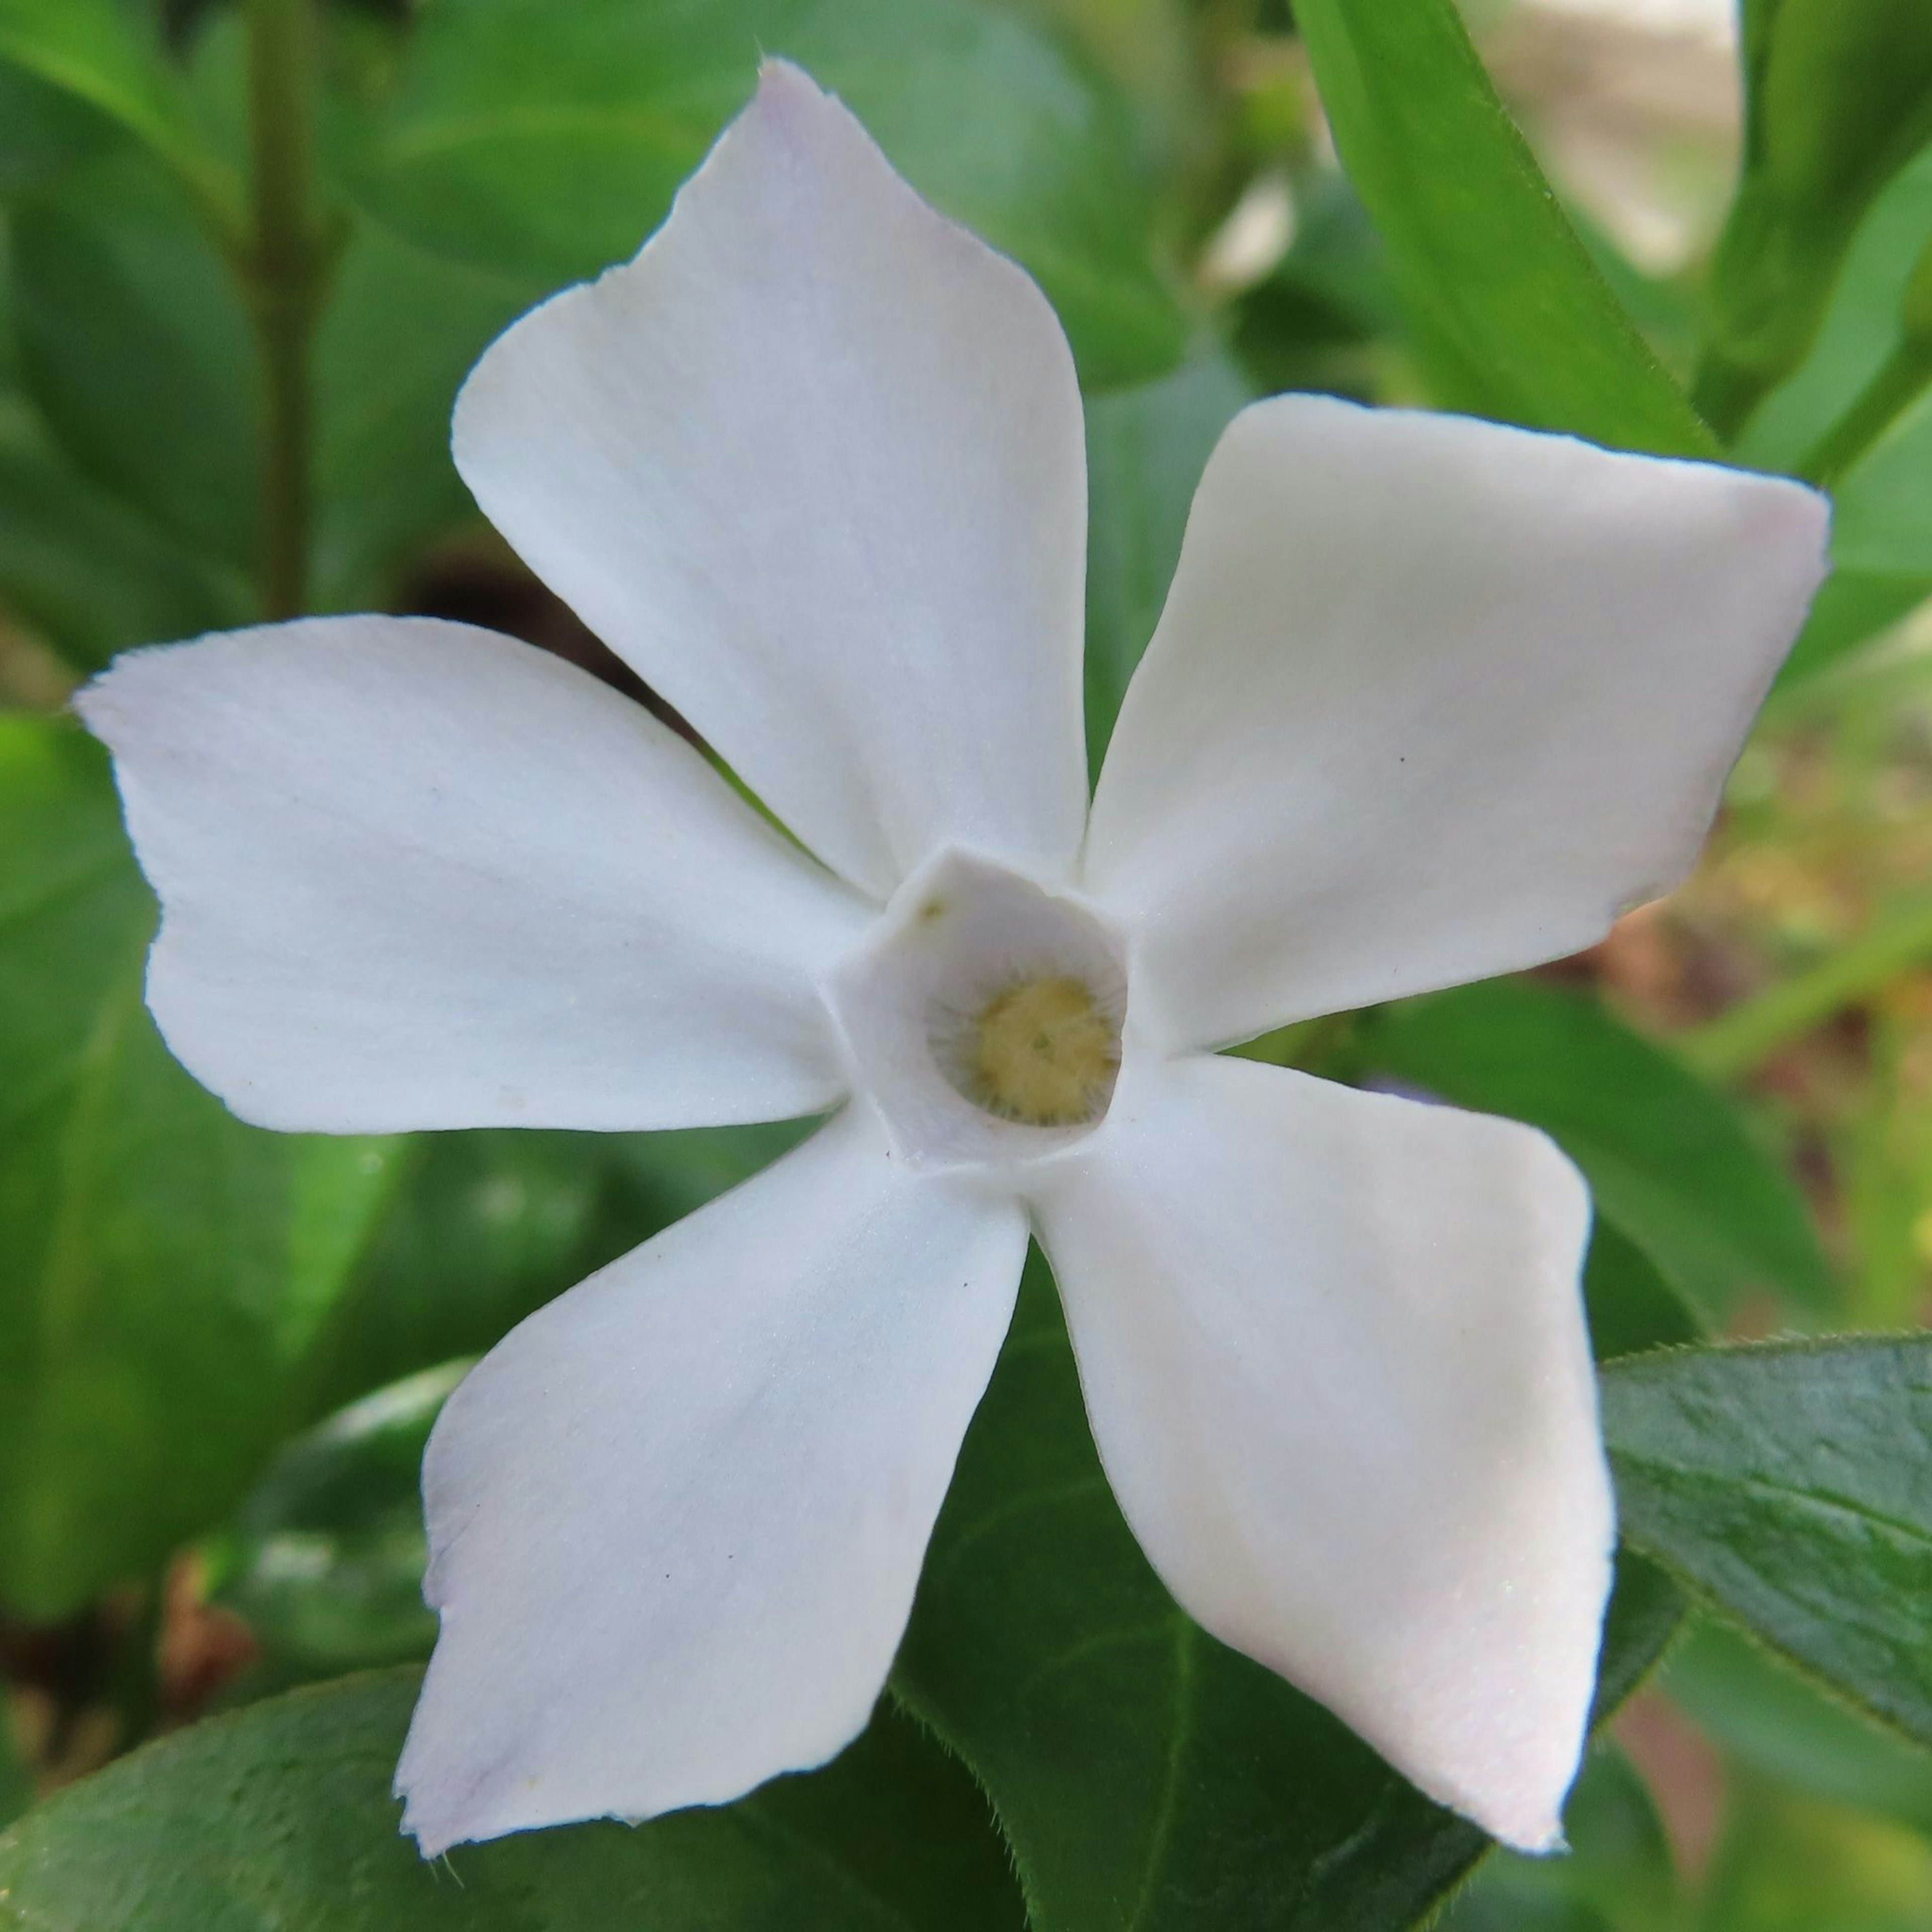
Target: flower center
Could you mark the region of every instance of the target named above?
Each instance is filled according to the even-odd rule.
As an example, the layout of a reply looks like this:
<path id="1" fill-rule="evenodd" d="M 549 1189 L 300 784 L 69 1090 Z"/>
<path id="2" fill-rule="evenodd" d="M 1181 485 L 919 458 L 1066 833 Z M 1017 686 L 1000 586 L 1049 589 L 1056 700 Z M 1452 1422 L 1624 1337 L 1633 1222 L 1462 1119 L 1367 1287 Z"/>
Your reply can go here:
<path id="1" fill-rule="evenodd" d="M 940 1063 L 964 1098 L 1001 1118 L 1034 1127 L 1066 1126 L 1093 1120 L 1105 1111 L 1120 1064 L 1120 1028 L 1084 982 L 1068 973 L 1049 973 L 1018 981 L 994 995 L 972 1022 L 964 1053 L 940 1052 Z"/>
<path id="2" fill-rule="evenodd" d="M 942 852 L 902 886 L 868 938 L 833 970 L 824 990 L 850 1052 L 854 1084 L 879 1110 L 896 1155 L 910 1165 L 939 1167 L 1011 1163 L 1047 1157 L 1093 1130 L 1108 1114 L 1121 1064 L 1127 994 L 1124 944 L 1100 916 L 1070 895 L 1049 891 L 1019 872 L 969 853 Z"/>

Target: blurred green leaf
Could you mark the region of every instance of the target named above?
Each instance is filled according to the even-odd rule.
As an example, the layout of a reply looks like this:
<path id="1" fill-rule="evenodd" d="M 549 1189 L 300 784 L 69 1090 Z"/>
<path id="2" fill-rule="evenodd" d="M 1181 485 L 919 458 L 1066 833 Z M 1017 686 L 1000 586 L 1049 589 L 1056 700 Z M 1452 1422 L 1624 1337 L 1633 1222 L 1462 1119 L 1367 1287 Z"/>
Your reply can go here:
<path id="1" fill-rule="evenodd" d="M 1752 0 L 1744 7 L 1746 117 L 1742 170 L 1731 214 L 1713 260 L 1711 281 L 1712 338 L 1697 387 L 1700 404 L 1725 436 L 1735 435 L 1758 400 L 1804 357 L 1814 337 L 1853 230 L 1880 189 L 1932 136 L 1932 13 L 1918 0 Z"/>
<path id="2" fill-rule="evenodd" d="M 1492 1855 L 1438 1922 L 1438 1932 L 1663 1932 L 1671 1924 L 1677 1889 L 1669 1845 L 1650 1793 L 1625 1756 L 1612 1745 L 1600 1742 L 1588 1756 L 1564 1812 L 1567 1856 L 1535 1858 L 1501 1849 Z"/>
<path id="3" fill-rule="evenodd" d="M 1805 1798 L 1741 1772 L 1730 1779 L 1723 1836 L 1702 1887 L 1698 1925 L 1710 1932 L 1922 1932 L 1932 1922 L 1932 1846 L 1916 1830 Z"/>
<path id="4" fill-rule="evenodd" d="M 1548 1131 L 1584 1172 L 1601 1210 L 1707 1316 L 1720 1319 L 1744 1293 L 1774 1290 L 1799 1307 L 1820 1311 L 1830 1305 L 1830 1276 L 1805 1204 L 1792 1182 L 1757 1146 L 1733 1107 L 1664 1051 L 1626 1028 L 1594 1000 L 1521 978 L 1488 982 L 1379 1009 L 1360 1022 L 1358 1052 L 1369 1070 L 1458 1106 L 1520 1119 Z"/>
<path id="5" fill-rule="evenodd" d="M 1700 1340 L 1702 1331 L 1695 1316 L 1646 1254 L 1609 1220 L 1598 1216 L 1592 1230 L 1582 1280 L 1594 1354 L 1600 1362 L 1659 1347 L 1679 1346 Z"/>
<path id="6" fill-rule="evenodd" d="M 0 1601 L 29 1618 L 60 1616 L 114 1580 L 148 1572 L 176 1543 L 225 1514 L 285 1418 L 292 1376 L 328 1317 L 388 1184 L 383 1143 L 274 1136 L 242 1126 L 172 1060 L 148 1019 L 140 994 L 153 904 L 128 853 L 104 754 L 67 724 L 0 715 Z"/>
<path id="7" fill-rule="evenodd" d="M 1766 468 L 1794 469 L 1852 406 L 1904 340 L 1903 307 L 1915 262 L 1932 233 L 1932 148 L 1907 164 L 1878 195 L 1853 232 L 1839 274 L 1828 291 L 1821 320 L 1804 358 L 1756 408 L 1737 440 L 1737 452 L 1743 460 Z"/>
<path id="8" fill-rule="evenodd" d="M 121 0 L 0 0 L 0 56 L 118 122 L 167 162 L 212 214 L 222 216 L 239 200 L 237 188 L 202 139 L 184 94 L 164 58 L 158 37 L 158 12 Z"/>
<path id="9" fill-rule="evenodd" d="M 243 302 L 222 262 L 173 196 L 135 157 L 112 157 L 20 200 L 14 210 L 13 298 L 22 368 L 29 392 L 67 453 L 85 472 L 199 556 L 246 567 L 257 544 L 259 417 L 253 340 Z"/>
<path id="10" fill-rule="evenodd" d="M 1736 1763 L 1799 1792 L 1899 1820 L 1932 1835 L 1932 1754 L 1834 1700 L 1738 1632 L 1713 1618 L 1700 1616 L 1686 1640 L 1673 1647 L 1663 1676 L 1670 1698 Z"/>
<path id="11" fill-rule="evenodd" d="M 1157 382 L 1094 398 L 1086 412 L 1090 513 L 1084 668 L 1087 740 L 1090 765 L 1097 774 L 1121 700 L 1164 606 L 1196 484 L 1220 432 L 1255 392 L 1226 353 L 1210 349 Z"/>
<path id="12" fill-rule="evenodd" d="M 33 1798 L 32 1780 L 17 1737 L 14 1719 L 6 1698 L 0 1696 L 0 1828 L 3 1828 L 28 1807 Z"/>
<path id="13" fill-rule="evenodd" d="M 1891 629 L 1932 596 L 1932 574 L 1878 574 L 1840 568 L 1835 569 L 1814 601 L 1808 620 L 1780 673 L 1774 689 L 1774 694 L 1788 693 L 1846 658 L 1853 651 Z M 1928 544 L 1928 559 L 1932 559 L 1932 544 Z"/>
<path id="14" fill-rule="evenodd" d="M 1932 1336 L 1673 1350 L 1612 1365 L 1603 1376 L 1604 1418 L 1625 1534 L 1770 1646 L 1922 1742 L 1932 1738 Z"/>
<path id="15" fill-rule="evenodd" d="M 306 1689 L 169 1737 L 48 1801 L 0 1839 L 0 1922 L 37 1932 L 1009 1932 L 1025 1922 L 1001 1845 L 969 1777 L 904 1718 L 884 1706 L 865 1735 L 824 1771 L 778 1780 L 732 1807 L 689 1810 L 632 1830 L 608 1822 L 520 1835 L 426 1864 L 397 1830 L 399 1808 L 388 1795 L 419 1675 L 401 1670 Z"/>
<path id="16" fill-rule="evenodd" d="M 260 1662 L 248 1672 L 248 1688 L 255 1695 L 364 1668 L 427 1659 L 436 1634 L 436 1618 L 424 1604 L 422 1585 L 428 1556 L 421 1499 L 421 1460 L 434 1418 L 470 1364 L 464 1360 L 426 1371 L 366 1396 L 286 1444 L 250 1492 L 230 1527 L 209 1546 L 211 1595 L 246 1622 L 260 1648 Z"/>
<path id="17" fill-rule="evenodd" d="M 1266 1670 L 1208 1637 L 1179 1611 L 1144 1560 L 1113 1501 L 1094 1451 L 1057 1298 L 1038 1253 L 1030 1258 L 1014 1330 L 968 1439 L 929 1554 L 894 1684 L 915 1712 L 962 1756 L 988 1792 L 1011 1844 L 1037 1932 L 1170 1932 L 1264 1925 L 1282 1932 L 1385 1932 L 1415 1920 L 1484 1850 L 1483 1834 L 1420 1796 L 1336 1719 Z M 1677 1593 L 1654 1569 L 1636 1562 L 1622 1568 L 1606 1648 L 1599 1708 L 1613 1707 L 1659 1652 L 1679 1612 Z"/>
<path id="18" fill-rule="evenodd" d="M 382 602 L 386 577 L 429 542 L 478 514 L 449 458 L 449 426 L 457 391 L 484 348 L 510 322 L 548 293 L 548 288 L 427 254 L 370 221 L 359 224 L 343 258 L 315 344 L 317 523 L 314 565 L 318 598 L 326 608 L 363 608 Z"/>
<path id="19" fill-rule="evenodd" d="M 748 97 L 760 56 L 790 56 L 844 98 L 917 189 L 1034 274 L 1055 305 L 1089 382 L 1120 382 L 1153 374 L 1178 359 L 1185 328 L 1173 299 L 1150 264 L 1151 201 L 1128 112 L 1107 87 L 1024 18 L 964 0 L 755 0 L 735 8 L 638 7 L 627 0 L 444 0 L 422 14 L 402 86 L 362 185 L 365 197 L 394 226 L 427 246 L 480 266 L 554 283 L 584 278 L 634 253 L 720 129 Z"/>
<path id="20" fill-rule="evenodd" d="M 0 195 L 10 194 L 86 160 L 112 142 L 116 134 L 112 124 L 78 97 L 0 58 Z"/>
<path id="21" fill-rule="evenodd" d="M 1442 404 L 1506 422 L 1579 434 L 1608 446 L 1669 454 L 1710 455 L 1714 442 L 1619 304 L 1561 211 L 1522 136 L 1502 106 L 1451 0 L 1298 0 L 1294 10 L 1345 167 L 1386 244 L 1400 299 Z"/>

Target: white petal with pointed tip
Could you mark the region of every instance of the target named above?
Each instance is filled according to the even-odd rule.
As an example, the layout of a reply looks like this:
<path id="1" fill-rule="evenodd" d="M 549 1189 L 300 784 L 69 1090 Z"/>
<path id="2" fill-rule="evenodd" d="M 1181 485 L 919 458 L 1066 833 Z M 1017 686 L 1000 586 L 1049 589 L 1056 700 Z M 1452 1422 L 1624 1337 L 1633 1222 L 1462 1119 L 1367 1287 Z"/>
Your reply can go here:
<path id="1" fill-rule="evenodd" d="M 1081 410 L 1070 352 L 1048 304 L 1025 274 L 919 200 L 848 112 L 794 67 L 769 63 L 756 98 L 680 194 L 667 223 L 634 262 L 554 298 L 518 322 L 484 355 L 458 399 L 456 462 L 485 512 L 542 577 L 708 739 L 789 827 L 829 864 L 882 898 L 937 844 L 956 840 L 995 857 L 1064 873 L 1080 842 L 1086 800 L 1080 692 L 1085 489 Z"/>
<path id="2" fill-rule="evenodd" d="M 556 657 L 494 634 L 433 620 L 367 617 L 310 620 L 124 656 L 77 700 L 88 724 L 112 747 L 136 851 L 164 908 L 147 981 L 149 1006 L 176 1054 L 244 1119 L 274 1128 L 355 1132 L 502 1124 L 628 1130 L 781 1118 L 826 1108 L 843 1090 L 836 1047 L 812 977 L 865 927 L 869 909 L 762 823 L 695 752 L 640 706 Z"/>
<path id="3" fill-rule="evenodd" d="M 1519 1124 L 1348 1089 L 1238 1060 L 1192 1058 L 1128 1069 L 1090 1153 L 1064 1159 L 1036 1192 L 1040 1232 L 1062 1291 L 1099 1451 L 1130 1524 L 1175 1598 L 1202 1624 L 1326 1703 L 1427 1793 L 1526 1850 L 1558 1843 L 1559 1804 L 1576 1768 L 1593 1684 L 1615 1528 L 1577 1276 L 1590 1216 L 1583 1184 L 1550 1142 Z"/>
<path id="4" fill-rule="evenodd" d="M 886 1156 L 875 1117 L 860 1102 L 767 1172 L 716 1201 L 530 1318 L 486 1358 L 453 1396 L 431 1436 L 424 1478 L 433 1556 L 425 1594 L 442 1612 L 442 1632 L 397 1778 L 423 1852 L 528 1827 L 605 1815 L 638 1820 L 684 1805 L 728 1802 L 772 1775 L 827 1760 L 866 1723 L 902 1633 L 932 1524 L 1012 1312 L 1028 1235 L 1018 1207 L 903 1173 Z"/>
<path id="5" fill-rule="evenodd" d="M 1088 891 L 1141 928 L 1136 992 L 1140 1024 L 1171 1046 L 1220 1045 L 1295 1019 L 1493 974 L 1573 952 L 1599 938 L 1621 909 L 1668 890 L 1692 865 L 1745 731 L 1825 571 L 1826 502 L 1801 485 L 1707 465 L 1610 454 L 1577 441 L 1463 419 L 1291 395 L 1252 406 L 1226 432 L 1199 486 L 1166 610 L 1126 697 L 1096 794 L 1084 876 Z"/>

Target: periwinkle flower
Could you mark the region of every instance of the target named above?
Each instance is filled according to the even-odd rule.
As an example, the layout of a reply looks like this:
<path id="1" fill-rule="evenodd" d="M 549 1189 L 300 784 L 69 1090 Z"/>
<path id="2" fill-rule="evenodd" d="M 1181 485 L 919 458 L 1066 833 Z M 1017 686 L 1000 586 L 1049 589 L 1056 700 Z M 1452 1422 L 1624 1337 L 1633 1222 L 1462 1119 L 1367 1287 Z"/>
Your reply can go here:
<path id="1" fill-rule="evenodd" d="M 1052 1262 L 1101 1458 L 1129 1522 L 1177 1600 L 1209 1630 L 1322 1700 L 1424 1790 L 1521 1847 L 1553 1844 L 1590 1706 L 1615 1528 L 1578 1281 L 1590 1210 L 1569 1162 L 1531 1129 L 1216 1054 L 1264 1030 L 1568 954 L 1690 866 L 1744 732 L 1822 573 L 1824 505 L 1792 483 L 1459 418 L 1282 396 L 1241 413 L 1207 466 L 1172 592 L 1088 802 L 1080 697 L 1085 506 L 1081 406 L 1066 341 L 1027 276 L 917 200 L 845 110 L 778 63 L 636 261 L 542 306 L 487 352 L 457 406 L 455 460 L 482 506 L 535 570 L 740 773 L 798 842 L 768 826 L 694 748 L 617 692 L 527 645 L 451 623 L 377 616 L 302 620 L 128 656 L 80 700 L 116 756 L 134 840 L 164 907 L 148 998 L 173 1051 L 246 1120 L 343 1133 L 508 1124 L 629 1130 L 832 1114 L 798 1150 L 530 1317 L 470 1374 L 440 1419 L 424 1468 L 439 1640 L 398 1776 L 423 1850 L 554 1822 L 720 1802 L 836 1753 L 866 1724 L 904 1626 L 932 1523 L 1009 1321 L 1030 1233 Z"/>

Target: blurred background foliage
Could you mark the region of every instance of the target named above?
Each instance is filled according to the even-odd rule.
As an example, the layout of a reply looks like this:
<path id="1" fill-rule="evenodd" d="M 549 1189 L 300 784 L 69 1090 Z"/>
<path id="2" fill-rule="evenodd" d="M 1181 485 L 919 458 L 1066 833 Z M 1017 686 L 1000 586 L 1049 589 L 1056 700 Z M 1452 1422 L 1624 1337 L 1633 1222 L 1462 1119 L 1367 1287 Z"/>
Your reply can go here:
<path id="1" fill-rule="evenodd" d="M 1668 1342 L 1924 1328 L 1932 1282 L 1932 8 L 1916 1 L 1687 0 L 0 0 L 0 1822 L 47 1798 L 0 1848 L 0 1922 L 26 1928 L 744 1926 L 1399 1928 L 1439 1908 L 1456 1932 L 1921 1932 L 1932 1926 L 1932 1396 L 1915 1343 L 1762 1352 L 1708 1404 Z M 462 1854 L 444 1884 L 394 1840 L 388 1770 L 429 1641 L 416 1471 L 428 1424 L 464 1366 L 532 1307 L 766 1161 L 800 1127 L 633 1137 L 476 1132 L 376 1142 L 272 1136 L 238 1124 L 168 1058 L 140 1003 L 153 905 L 128 855 L 104 761 L 62 716 L 72 686 L 120 648 L 303 608 L 431 611 L 514 631 L 650 698 L 479 523 L 447 460 L 454 388 L 491 334 L 547 291 L 632 252 L 749 87 L 758 52 L 792 56 L 846 98 L 917 187 L 1033 271 L 1066 323 L 1088 396 L 1093 499 L 1088 704 L 1094 760 L 1164 595 L 1192 486 L 1219 429 L 1252 396 L 1290 386 L 1456 408 L 1668 454 L 1719 454 L 1832 488 L 1836 569 L 1744 756 L 1700 872 L 1588 954 L 1539 974 L 1296 1029 L 1244 1050 L 1534 1120 L 1586 1168 L 1602 1216 L 1588 1282 L 1626 1526 L 1670 1574 L 1627 1558 L 1606 1666 L 1605 1726 L 1570 1810 L 1568 1859 L 1492 1856 L 1312 1707 L 1176 1618 L 1098 1485 L 1054 1304 L 1038 1280 L 966 1452 L 888 1703 L 862 1743 L 827 1772 L 627 1836 L 593 1827 Z M 1834 1493 L 1804 1463 L 1809 1402 L 1830 1387 Z M 1005 1508 L 1035 1490 L 1067 1505 L 1045 1526 Z"/>

